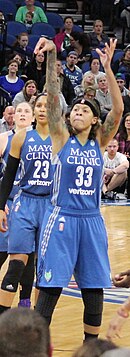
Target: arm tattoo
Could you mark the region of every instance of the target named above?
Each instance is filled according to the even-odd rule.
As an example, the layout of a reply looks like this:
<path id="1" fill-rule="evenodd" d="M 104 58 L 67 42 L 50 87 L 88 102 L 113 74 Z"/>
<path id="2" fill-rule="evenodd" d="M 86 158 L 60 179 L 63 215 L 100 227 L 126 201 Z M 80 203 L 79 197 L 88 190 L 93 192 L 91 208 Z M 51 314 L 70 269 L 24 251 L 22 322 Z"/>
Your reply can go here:
<path id="1" fill-rule="evenodd" d="M 59 87 L 57 79 L 56 64 L 56 49 L 54 48 L 53 50 L 47 53 L 47 74 L 46 72 L 47 80 L 47 114 L 50 131 L 51 133 L 53 130 L 53 134 L 57 129 L 57 125 L 61 118 L 61 110 L 59 97 L 58 93 L 59 91 Z"/>
<path id="2" fill-rule="evenodd" d="M 118 118 L 114 118 L 110 115 L 112 114 L 108 114 L 108 115 L 103 125 L 102 126 L 102 133 L 105 139 L 106 136 L 106 138 L 109 137 L 110 134 L 112 133 L 119 123 L 119 119 Z M 113 135 L 114 137 L 114 134 Z"/>

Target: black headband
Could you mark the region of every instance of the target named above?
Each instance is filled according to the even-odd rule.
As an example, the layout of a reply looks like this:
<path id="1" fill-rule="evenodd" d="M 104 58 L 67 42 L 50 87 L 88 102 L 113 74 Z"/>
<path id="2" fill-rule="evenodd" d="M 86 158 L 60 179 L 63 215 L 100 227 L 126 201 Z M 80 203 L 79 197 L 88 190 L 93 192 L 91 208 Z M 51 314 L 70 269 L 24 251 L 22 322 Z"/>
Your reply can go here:
<path id="1" fill-rule="evenodd" d="M 90 100 L 88 100 L 83 98 L 79 98 L 73 102 L 71 109 L 72 110 L 75 105 L 78 104 L 83 104 L 89 106 L 92 111 L 94 115 L 95 116 L 100 117 L 100 105 L 96 99 Z"/>

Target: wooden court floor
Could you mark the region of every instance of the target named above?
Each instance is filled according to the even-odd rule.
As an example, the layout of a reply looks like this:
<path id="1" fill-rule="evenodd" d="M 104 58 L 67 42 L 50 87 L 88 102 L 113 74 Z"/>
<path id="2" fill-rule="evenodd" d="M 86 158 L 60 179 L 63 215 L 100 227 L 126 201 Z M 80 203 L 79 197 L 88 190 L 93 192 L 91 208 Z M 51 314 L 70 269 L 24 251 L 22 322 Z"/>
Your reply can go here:
<path id="1" fill-rule="evenodd" d="M 83 334 L 82 319 L 83 307 L 81 297 L 74 297 L 70 294 L 61 296 L 53 316 L 51 327 L 51 336 L 54 349 L 53 356 L 71 357 L 72 353 L 82 342 Z M 130 268 L 130 206 L 107 206 L 103 205 L 101 209 L 103 216 L 105 220 L 108 233 L 109 245 L 109 255 L 112 274 L 125 270 Z M 105 338 L 108 325 L 111 318 L 121 302 L 130 294 L 130 289 L 115 289 L 116 298 L 114 297 L 107 296 L 104 303 L 104 308 L 102 325 L 100 337 Z M 125 346 L 130 347 L 130 317 L 124 327 L 121 333 L 121 338 L 114 341 L 119 346 Z M 5 263 L 0 274 L 0 280 L 6 267 Z M 17 306 L 18 296 L 15 297 L 14 306 Z M 32 306 L 34 302 L 34 293 L 32 293 Z"/>

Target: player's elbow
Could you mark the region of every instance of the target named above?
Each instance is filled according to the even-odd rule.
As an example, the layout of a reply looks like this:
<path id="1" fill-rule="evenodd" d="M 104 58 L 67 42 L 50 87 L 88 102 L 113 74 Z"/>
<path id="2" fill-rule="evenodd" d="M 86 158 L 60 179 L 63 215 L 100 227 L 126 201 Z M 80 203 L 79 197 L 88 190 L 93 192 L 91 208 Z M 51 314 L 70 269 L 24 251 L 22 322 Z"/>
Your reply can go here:
<path id="1" fill-rule="evenodd" d="M 124 104 L 122 99 L 119 104 L 120 105 L 117 105 L 115 110 L 116 110 L 117 115 L 122 116 L 123 114 L 124 108 Z"/>

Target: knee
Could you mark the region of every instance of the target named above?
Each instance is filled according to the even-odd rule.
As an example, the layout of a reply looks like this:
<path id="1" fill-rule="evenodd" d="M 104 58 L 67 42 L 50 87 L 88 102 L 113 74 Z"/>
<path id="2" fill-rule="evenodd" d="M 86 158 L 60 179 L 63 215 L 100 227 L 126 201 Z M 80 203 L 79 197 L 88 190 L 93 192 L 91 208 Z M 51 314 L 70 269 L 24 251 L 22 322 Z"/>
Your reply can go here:
<path id="1" fill-rule="evenodd" d="M 21 277 L 20 282 L 21 285 L 24 285 L 22 284 L 29 286 L 27 285 L 31 285 L 33 284 L 34 276 L 35 269 L 34 262 L 34 253 L 31 253 L 29 256 L 27 264 L 25 267 L 24 272 Z"/>
<path id="2" fill-rule="evenodd" d="M 100 326 L 102 317 L 103 305 L 103 289 L 82 289 L 82 295 L 84 303 L 85 308 L 84 311 L 84 323 L 93 326 Z"/>
<path id="3" fill-rule="evenodd" d="M 9 264 L 7 272 L 3 279 L 1 286 L 1 289 L 4 290 L 11 292 L 16 292 L 17 290 L 18 284 L 23 273 L 25 266 L 24 262 L 23 261 L 14 259 L 9 262 Z"/>

